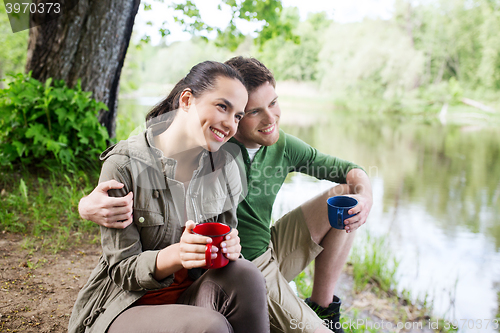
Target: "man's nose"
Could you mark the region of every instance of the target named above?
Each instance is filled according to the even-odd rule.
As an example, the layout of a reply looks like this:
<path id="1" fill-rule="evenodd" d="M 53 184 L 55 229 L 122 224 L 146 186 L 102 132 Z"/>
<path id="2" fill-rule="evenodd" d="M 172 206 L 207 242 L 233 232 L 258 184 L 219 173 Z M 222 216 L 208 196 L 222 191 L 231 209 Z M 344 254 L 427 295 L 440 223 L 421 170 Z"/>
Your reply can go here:
<path id="1" fill-rule="evenodd" d="M 263 121 L 267 124 L 271 124 L 275 122 L 275 116 L 273 112 L 269 109 L 266 109 L 264 115 Z"/>

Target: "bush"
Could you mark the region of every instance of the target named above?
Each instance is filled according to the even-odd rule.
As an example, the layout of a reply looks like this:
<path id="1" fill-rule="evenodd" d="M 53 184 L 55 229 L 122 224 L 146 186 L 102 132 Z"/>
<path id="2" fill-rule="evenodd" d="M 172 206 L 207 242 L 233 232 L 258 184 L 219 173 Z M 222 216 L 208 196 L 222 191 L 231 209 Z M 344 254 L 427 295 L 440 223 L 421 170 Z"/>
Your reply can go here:
<path id="1" fill-rule="evenodd" d="M 8 88 L 0 90 L 0 165 L 12 166 L 19 163 L 25 165 L 35 165 L 47 168 L 60 165 L 71 171 L 94 165 L 98 162 L 98 154 L 106 148 L 109 137 L 105 128 L 98 122 L 97 115 L 100 109 L 107 110 L 107 106 L 90 98 L 91 92 L 82 92 L 80 81 L 74 89 L 68 88 L 62 80 L 53 82 L 50 78 L 44 84 L 32 78 L 31 73 L 27 75 L 22 74 L 12 75 L 13 79 Z"/>

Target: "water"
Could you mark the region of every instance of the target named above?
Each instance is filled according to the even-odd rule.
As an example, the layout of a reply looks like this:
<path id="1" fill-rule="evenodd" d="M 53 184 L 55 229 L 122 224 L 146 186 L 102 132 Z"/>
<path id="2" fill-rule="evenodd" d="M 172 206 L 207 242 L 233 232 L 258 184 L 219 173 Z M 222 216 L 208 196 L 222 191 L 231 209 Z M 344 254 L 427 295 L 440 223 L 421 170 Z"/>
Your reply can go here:
<path id="1" fill-rule="evenodd" d="M 392 251 L 400 261 L 398 273 L 400 290 L 410 290 L 413 296 L 423 298 L 426 294 L 433 301 L 434 313 L 449 320 L 483 320 L 495 318 L 498 310 L 498 293 L 500 285 L 500 128 L 490 127 L 481 129 L 449 125 L 443 126 L 437 122 L 391 116 L 370 116 L 334 111 L 326 104 L 319 104 L 308 113 L 303 113 L 309 101 L 299 103 L 281 98 L 283 130 L 295 135 L 324 152 L 355 162 L 365 168 L 372 182 L 374 194 L 374 205 L 367 223 L 359 230 L 388 238 Z M 280 191 L 273 210 L 274 220 L 319 193 L 329 188 L 332 184 L 299 174 L 291 174 Z M 159 100 L 143 98 L 139 101 L 121 101 L 118 133 L 133 129 L 141 120 L 149 107 Z M 484 330 L 485 320 L 481 332 L 495 332 L 490 328 Z M 463 329 L 470 333 L 478 330 Z"/>
<path id="2" fill-rule="evenodd" d="M 426 295 L 433 301 L 434 313 L 449 320 L 474 320 L 473 330 L 465 327 L 464 331 L 495 332 L 490 328 L 474 329 L 479 326 L 477 320 L 494 319 L 498 310 L 498 298 L 500 272 L 500 127 L 469 131 L 465 128 L 408 120 L 396 120 L 389 117 L 363 117 L 338 113 L 303 126 L 297 124 L 281 126 L 288 132 L 296 135 L 322 151 L 357 163 L 365 168 L 372 182 L 374 194 L 374 205 L 367 223 L 360 231 L 387 237 L 393 252 L 400 261 L 398 270 L 399 290 L 410 290 L 413 296 L 423 299 Z M 274 207 L 273 216 L 276 220 L 287 211 L 330 187 L 330 183 L 299 174 L 292 174 L 282 189 Z"/>

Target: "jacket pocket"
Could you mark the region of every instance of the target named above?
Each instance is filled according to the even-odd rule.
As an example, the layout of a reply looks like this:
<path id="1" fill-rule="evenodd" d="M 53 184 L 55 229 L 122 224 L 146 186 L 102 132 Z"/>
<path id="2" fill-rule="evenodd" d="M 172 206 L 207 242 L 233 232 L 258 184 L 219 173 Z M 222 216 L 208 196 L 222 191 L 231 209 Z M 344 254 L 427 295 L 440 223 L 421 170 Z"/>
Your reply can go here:
<path id="1" fill-rule="evenodd" d="M 147 227 L 160 226 L 165 224 L 165 220 L 164 216 L 160 213 L 147 210 L 134 209 L 133 214 L 133 221 L 139 229 L 140 228 Z"/>
<path id="2" fill-rule="evenodd" d="M 142 249 L 142 251 L 159 249 L 160 244 L 164 243 L 165 238 L 170 239 L 169 235 L 172 232 L 170 223 L 166 223 L 165 218 L 162 214 L 155 212 L 144 210 L 136 210 L 134 212 L 134 223 L 138 229 L 140 234 Z"/>

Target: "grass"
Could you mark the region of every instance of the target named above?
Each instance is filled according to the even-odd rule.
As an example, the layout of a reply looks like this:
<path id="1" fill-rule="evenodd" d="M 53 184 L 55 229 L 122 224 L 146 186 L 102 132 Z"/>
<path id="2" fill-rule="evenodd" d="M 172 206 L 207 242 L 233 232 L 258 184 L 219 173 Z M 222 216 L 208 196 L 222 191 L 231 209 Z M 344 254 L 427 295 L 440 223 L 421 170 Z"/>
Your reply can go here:
<path id="1" fill-rule="evenodd" d="M 380 331 L 380 328 L 378 328 L 374 325 L 369 324 L 368 320 L 364 319 L 360 317 L 358 309 L 354 309 L 349 319 L 344 316 L 342 316 L 340 320 L 342 327 L 346 333 L 365 333 L 367 332 L 376 333 Z"/>
<path id="2" fill-rule="evenodd" d="M 347 267 L 347 273 L 353 277 L 353 292 L 364 300 L 370 304 L 370 309 L 383 308 L 392 308 L 386 315 L 392 317 L 391 324 L 395 330 L 397 323 L 405 323 L 413 326 L 428 326 L 431 318 L 428 314 L 431 310 L 432 304 L 428 301 L 426 296 L 421 300 L 412 301 L 414 299 L 409 291 L 397 292 L 398 283 L 396 275 L 399 264 L 388 244 L 384 237 L 375 237 L 368 234 L 359 234 L 350 255 Z M 341 320 L 345 332 L 379 332 L 388 328 L 389 322 L 385 321 L 386 326 L 382 327 L 381 323 L 366 317 L 360 316 L 361 310 L 353 306 L 348 311 L 343 307 Z M 294 279 L 300 297 L 305 298 L 311 296 L 314 271 L 314 263 L 312 263 Z M 431 319 L 439 323 L 438 332 L 453 332 L 453 328 L 447 330 L 445 321 L 433 318 Z"/>
<path id="3" fill-rule="evenodd" d="M 97 181 L 95 171 L 88 174 L 82 171 L 73 174 L 58 170 L 39 174 L 40 171 L 28 170 L 15 171 L 3 168 L 0 172 L 1 177 L 0 186 L 0 230 L 4 232 L 19 233 L 25 235 L 24 247 L 34 250 L 42 249 L 54 252 L 64 249 L 89 237 L 91 241 L 96 239 L 99 230 L 92 222 L 84 221 L 79 217 L 78 208 L 78 203 L 81 198 L 92 190 Z"/>
<path id="4" fill-rule="evenodd" d="M 496 315 L 496 319 L 500 321 L 500 291 L 498 291 L 497 294 L 497 301 L 498 307 Z"/>
<path id="5" fill-rule="evenodd" d="M 428 300 L 428 294 L 421 299 L 413 297 L 410 291 L 406 290 L 398 291 L 398 282 L 396 275 L 399 266 L 399 262 L 387 242 L 385 237 L 374 237 L 368 234 L 363 234 L 355 243 L 351 252 L 348 264 L 348 268 L 352 273 L 354 284 L 354 291 L 359 293 L 363 291 L 369 291 L 375 295 L 375 299 L 387 299 L 393 306 L 393 316 L 395 322 L 420 322 L 432 319 L 429 315 L 432 310 L 432 302 Z"/>
<path id="6" fill-rule="evenodd" d="M 354 280 L 354 287 L 355 291 L 359 292 L 363 290 L 369 285 L 372 291 L 379 295 L 382 293 L 390 293 L 398 285 L 395 277 L 399 263 L 388 248 L 385 238 L 366 235 L 366 237 L 356 243 L 352 250 L 349 261 L 349 265 L 352 269 L 352 273 Z"/>

